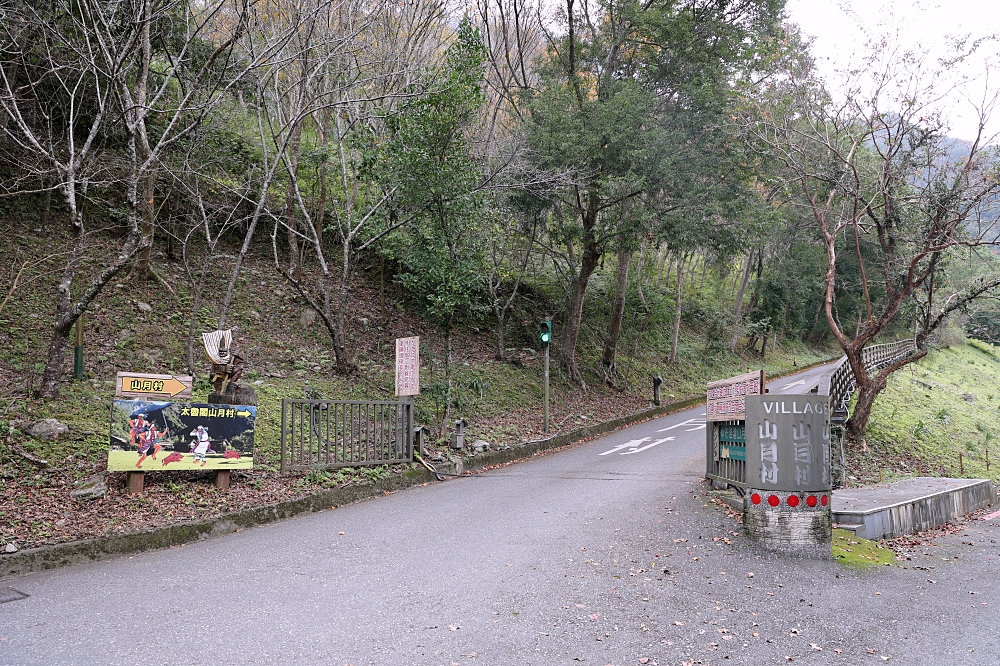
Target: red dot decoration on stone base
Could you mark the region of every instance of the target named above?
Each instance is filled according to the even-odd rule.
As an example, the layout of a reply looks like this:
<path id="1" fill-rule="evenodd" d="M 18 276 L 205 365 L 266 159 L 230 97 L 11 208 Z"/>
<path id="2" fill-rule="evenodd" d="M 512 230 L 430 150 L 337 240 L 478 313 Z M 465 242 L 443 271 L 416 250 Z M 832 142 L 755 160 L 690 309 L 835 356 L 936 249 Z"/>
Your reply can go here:
<path id="1" fill-rule="evenodd" d="M 807 506 L 811 507 L 815 507 L 817 503 L 817 499 L 814 495 L 810 495 L 806 500 L 806 502 Z"/>
<path id="2" fill-rule="evenodd" d="M 780 499 L 775 495 L 770 495 L 768 498 L 768 504 L 773 507 L 777 507 L 780 503 Z"/>
<path id="3" fill-rule="evenodd" d="M 826 507 L 828 503 L 828 499 L 826 495 L 821 496 L 821 502 L 822 506 Z"/>
<path id="4" fill-rule="evenodd" d="M 799 497 L 795 495 L 789 495 L 787 499 L 787 504 L 791 507 L 796 507 L 799 503 Z"/>
<path id="5" fill-rule="evenodd" d="M 759 505 L 761 502 L 761 496 L 757 493 L 753 493 L 751 496 L 751 500 L 754 505 Z"/>

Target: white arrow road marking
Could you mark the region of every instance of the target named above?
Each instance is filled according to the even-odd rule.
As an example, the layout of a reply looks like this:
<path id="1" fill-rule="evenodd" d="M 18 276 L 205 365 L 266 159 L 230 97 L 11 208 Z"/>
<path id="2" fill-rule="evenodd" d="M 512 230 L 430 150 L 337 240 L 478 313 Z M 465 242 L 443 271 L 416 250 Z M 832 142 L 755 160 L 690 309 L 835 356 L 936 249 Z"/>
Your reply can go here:
<path id="1" fill-rule="evenodd" d="M 653 442 L 647 445 L 640 448 L 633 448 L 628 451 L 621 452 L 620 455 L 627 455 L 637 453 L 653 447 L 665 442 L 674 440 L 674 437 L 668 437 Z"/>
<path id="2" fill-rule="evenodd" d="M 682 422 L 659 430 L 656 432 L 665 432 L 679 427 L 693 425 L 701 423 L 701 427 L 704 427 L 704 421 L 696 418 L 692 418 Z"/>
<path id="3" fill-rule="evenodd" d="M 616 446 L 612 449 L 599 454 L 601 456 L 608 455 L 629 447 L 634 448 L 651 439 L 650 437 L 643 437 L 645 438 L 630 441 Z"/>
<path id="4" fill-rule="evenodd" d="M 686 432 L 690 432 L 706 428 L 706 424 L 705 423 L 701 423 L 701 424 L 689 429 L 686 429 Z"/>
<path id="5" fill-rule="evenodd" d="M 805 379 L 803 379 L 786 385 L 782 387 L 781 386 L 781 390 L 785 390 L 797 385 L 800 385 L 805 384 Z"/>

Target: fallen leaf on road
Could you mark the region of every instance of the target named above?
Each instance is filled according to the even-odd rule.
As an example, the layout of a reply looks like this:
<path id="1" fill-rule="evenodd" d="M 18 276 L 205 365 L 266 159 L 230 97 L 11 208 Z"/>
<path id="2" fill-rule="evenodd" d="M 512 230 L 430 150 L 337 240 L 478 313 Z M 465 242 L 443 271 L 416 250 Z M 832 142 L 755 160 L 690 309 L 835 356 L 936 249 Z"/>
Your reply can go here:
<path id="1" fill-rule="evenodd" d="M 449 631 L 457 631 L 460 627 L 461 626 L 453 625 L 449 625 L 448 627 Z"/>
<path id="2" fill-rule="evenodd" d="M 676 626 L 683 626 L 684 623 L 679 621 L 675 621 L 672 623 Z"/>
<path id="3" fill-rule="evenodd" d="M 840 654 L 842 653 L 842 650 L 838 648 L 835 648 L 834 651 L 835 653 Z"/>
<path id="4" fill-rule="evenodd" d="M 823 648 L 814 643 L 811 643 L 810 646 L 811 649 L 817 651 L 821 651 L 824 649 Z"/>
<path id="5" fill-rule="evenodd" d="M 753 578 L 754 577 L 754 573 L 750 572 L 747 577 L 749 578 Z"/>
<path id="6" fill-rule="evenodd" d="M 649 662 L 649 658 L 648 657 L 644 657 L 639 659 L 640 664 L 645 664 Z"/>
<path id="7" fill-rule="evenodd" d="M 681 539 L 674 539 L 673 542 L 676 543 L 680 543 L 687 542 L 687 539 L 683 538 L 679 538 Z"/>
<path id="8" fill-rule="evenodd" d="M 338 535 L 345 535 L 345 532 L 344 531 L 340 531 L 339 533 L 338 531 Z"/>

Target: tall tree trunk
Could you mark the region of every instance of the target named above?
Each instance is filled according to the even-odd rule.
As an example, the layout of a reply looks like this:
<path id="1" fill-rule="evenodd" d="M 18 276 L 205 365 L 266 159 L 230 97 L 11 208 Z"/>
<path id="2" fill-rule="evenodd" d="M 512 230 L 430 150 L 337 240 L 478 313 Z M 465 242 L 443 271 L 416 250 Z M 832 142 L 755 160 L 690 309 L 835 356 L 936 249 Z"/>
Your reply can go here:
<path id="1" fill-rule="evenodd" d="M 338 373 L 345 375 L 351 373 L 354 368 L 349 358 L 346 349 L 346 313 L 349 305 L 351 270 L 352 266 L 350 237 L 342 239 L 342 263 L 338 296 L 337 311 L 335 319 L 334 344 L 334 350 Z"/>
<path id="2" fill-rule="evenodd" d="M 669 359 L 670 364 L 676 363 L 679 338 L 680 324 L 682 309 L 682 283 L 684 264 L 687 256 L 683 254 L 678 256 L 677 262 L 674 322 Z"/>
<path id="3" fill-rule="evenodd" d="M 560 347 L 560 354 L 571 381 L 579 382 L 585 390 L 586 386 L 576 362 L 575 352 L 582 322 L 582 316 L 585 297 L 590 278 L 597 267 L 601 257 L 601 252 L 596 237 L 597 220 L 599 212 L 599 199 L 596 194 L 590 196 L 588 208 L 583 214 L 584 240 L 579 272 L 573 281 L 570 301 L 565 324 L 565 329 Z"/>
<path id="4" fill-rule="evenodd" d="M 136 80 L 135 109 L 130 112 L 135 117 L 132 138 L 140 167 L 140 184 L 138 200 L 138 211 L 141 219 L 142 243 L 132 270 L 132 275 L 139 279 L 146 280 L 149 276 L 155 230 L 155 206 L 154 201 L 156 176 L 154 167 L 149 161 L 152 151 L 150 147 L 145 120 L 148 91 L 147 87 L 152 55 L 151 51 L 150 30 L 153 0 L 143 0 L 143 21 L 140 34 L 140 44 L 142 56 L 141 68 Z"/>
<path id="5" fill-rule="evenodd" d="M 728 345 L 729 352 L 734 352 L 738 343 L 742 320 L 742 312 L 745 289 L 748 283 L 751 272 L 751 267 L 753 263 L 753 251 L 747 257 L 744 268 L 738 291 L 735 297 L 734 314 L 734 331 Z"/>
<path id="6" fill-rule="evenodd" d="M 321 163 L 318 170 L 318 176 L 320 183 L 320 195 L 314 220 L 315 236 L 319 243 L 322 244 L 324 221 L 325 223 L 325 210 L 328 194 L 326 166 L 325 158 Z M 329 116 L 329 111 L 324 109 L 316 123 L 317 134 L 320 148 L 325 149 L 328 143 L 328 136 L 326 124 Z"/>
<path id="7" fill-rule="evenodd" d="M 666 243 L 662 243 L 659 252 L 658 259 L 659 267 L 657 273 L 657 285 L 662 282 L 664 275 L 664 269 L 667 264 L 669 256 L 668 248 Z"/>
<path id="8" fill-rule="evenodd" d="M 650 309 L 644 295 L 643 288 L 643 277 L 644 259 L 647 247 L 647 241 L 643 239 L 637 264 L 635 274 L 635 281 L 639 298 L 643 308 L 647 316 L 647 323 Z"/>
<path id="9" fill-rule="evenodd" d="M 446 353 L 445 362 L 446 384 L 445 407 L 441 432 L 442 436 L 446 432 L 452 416 L 453 389 L 452 362 L 453 343 L 451 322 L 449 322 L 446 329 Z"/>
<path id="10" fill-rule="evenodd" d="M 290 172 L 286 189 L 285 220 L 289 250 L 288 273 L 296 279 L 301 278 L 301 260 L 302 256 L 298 236 L 298 228 L 296 210 L 297 206 L 296 197 L 296 182 L 299 165 L 299 160 L 301 144 L 302 121 L 298 121 L 292 129 L 288 149 L 289 168 Z"/>
<path id="11" fill-rule="evenodd" d="M 621 331 L 627 291 L 629 269 L 631 261 L 632 251 L 623 248 L 618 251 L 615 289 L 607 336 L 601 361 L 605 382 L 610 385 L 614 385 L 617 370 L 616 361 L 616 353 Z"/>

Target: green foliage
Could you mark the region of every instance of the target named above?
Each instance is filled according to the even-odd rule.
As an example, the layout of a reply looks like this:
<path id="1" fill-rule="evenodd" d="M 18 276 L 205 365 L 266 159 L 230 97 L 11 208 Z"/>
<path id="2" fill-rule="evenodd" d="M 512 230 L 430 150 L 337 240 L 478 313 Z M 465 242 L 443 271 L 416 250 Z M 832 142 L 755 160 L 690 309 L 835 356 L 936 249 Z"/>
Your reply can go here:
<path id="1" fill-rule="evenodd" d="M 395 240 L 386 253 L 401 263 L 403 269 L 396 279 L 416 297 L 416 302 L 429 320 L 446 330 L 452 326 L 457 316 L 474 316 L 485 309 L 484 244 L 479 222 L 484 215 L 482 197 L 479 193 L 480 172 L 470 154 L 466 133 L 484 99 L 481 89 L 485 52 L 478 29 L 466 18 L 459 25 L 456 42 L 449 47 L 444 67 L 428 92 L 414 99 L 388 121 L 391 137 L 384 152 L 384 167 L 394 182 L 398 182 L 396 202 L 400 215 L 414 215 L 415 219 Z"/>

